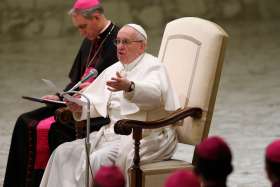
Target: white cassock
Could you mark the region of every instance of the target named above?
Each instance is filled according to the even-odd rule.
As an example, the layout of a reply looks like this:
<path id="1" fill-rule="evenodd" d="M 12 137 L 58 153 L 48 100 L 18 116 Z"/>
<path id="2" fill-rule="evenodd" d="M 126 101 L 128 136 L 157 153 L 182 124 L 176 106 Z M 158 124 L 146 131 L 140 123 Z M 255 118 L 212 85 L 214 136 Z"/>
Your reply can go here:
<path id="1" fill-rule="evenodd" d="M 131 136 L 125 136 L 114 134 L 114 123 L 120 119 L 151 120 L 156 120 L 164 116 L 170 111 L 174 111 L 180 107 L 179 100 L 170 82 L 165 66 L 161 63 L 152 55 L 145 53 L 133 62 L 127 65 L 118 62 L 106 69 L 84 92 L 91 100 L 91 117 L 105 116 L 109 115 L 111 120 L 110 124 L 103 127 L 98 131 L 90 134 L 90 141 L 91 145 L 90 156 L 90 163 L 94 174 L 102 165 L 110 165 L 115 164 L 125 171 L 132 165 L 134 150 L 133 140 Z M 85 185 L 85 154 L 84 139 L 62 144 L 54 151 L 49 160 L 40 186 L 43 187 L 47 186 L 52 187 L 80 187 Z M 170 158 L 174 153 L 177 143 L 175 130 L 171 127 L 154 130 L 144 130 L 141 142 L 140 153 L 141 163 L 154 162 Z M 116 71 L 124 72 L 128 79 L 135 83 L 135 90 L 131 93 L 126 93 L 122 91 L 116 92 L 110 92 L 107 88 L 106 81 L 111 79 L 111 77 L 116 76 Z M 82 120 L 86 119 L 86 107 L 84 107 L 82 113 L 74 114 L 75 120 Z"/>

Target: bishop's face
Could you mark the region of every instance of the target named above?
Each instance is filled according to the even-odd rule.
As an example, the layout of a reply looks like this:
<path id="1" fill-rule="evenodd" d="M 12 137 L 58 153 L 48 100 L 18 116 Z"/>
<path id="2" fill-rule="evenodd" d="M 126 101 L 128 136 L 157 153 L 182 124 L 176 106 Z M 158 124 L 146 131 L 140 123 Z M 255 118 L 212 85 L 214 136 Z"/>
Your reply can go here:
<path id="1" fill-rule="evenodd" d="M 92 19 L 87 19 L 82 16 L 82 15 L 77 14 L 72 16 L 72 21 L 74 25 L 79 31 L 81 35 L 82 36 L 90 40 L 95 40 L 98 35 L 99 31 L 98 26 L 98 20 L 94 17 L 90 18 Z"/>
<path id="2" fill-rule="evenodd" d="M 128 26 L 123 26 L 118 33 L 116 41 L 117 49 L 117 55 L 119 60 L 124 64 L 128 64 L 132 62 L 144 52 L 145 46 L 143 42 L 144 41 L 137 40 L 137 36 L 136 31 L 132 28 Z"/>

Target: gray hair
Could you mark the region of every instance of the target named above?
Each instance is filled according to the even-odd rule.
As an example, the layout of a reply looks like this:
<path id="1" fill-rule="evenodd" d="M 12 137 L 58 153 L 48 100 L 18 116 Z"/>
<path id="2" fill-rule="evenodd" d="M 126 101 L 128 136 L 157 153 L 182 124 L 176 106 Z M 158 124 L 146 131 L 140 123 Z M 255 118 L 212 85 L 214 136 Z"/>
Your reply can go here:
<path id="1" fill-rule="evenodd" d="M 91 19 L 92 18 L 92 14 L 96 12 L 97 12 L 103 15 L 104 14 L 104 10 L 102 6 L 100 5 L 94 7 L 93 8 L 85 9 L 79 9 L 73 8 L 67 13 L 70 15 L 77 15 L 77 14 L 81 15 L 85 18 L 87 19 Z"/>

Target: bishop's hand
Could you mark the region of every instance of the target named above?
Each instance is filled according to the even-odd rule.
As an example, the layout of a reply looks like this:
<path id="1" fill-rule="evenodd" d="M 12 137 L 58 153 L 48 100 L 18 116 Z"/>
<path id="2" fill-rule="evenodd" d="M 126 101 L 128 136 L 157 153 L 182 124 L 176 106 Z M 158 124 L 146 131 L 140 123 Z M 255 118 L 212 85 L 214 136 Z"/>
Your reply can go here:
<path id="1" fill-rule="evenodd" d="M 77 104 L 77 103 L 72 102 L 67 100 L 65 100 L 67 107 L 73 112 L 81 112 L 82 110 L 82 106 Z"/>

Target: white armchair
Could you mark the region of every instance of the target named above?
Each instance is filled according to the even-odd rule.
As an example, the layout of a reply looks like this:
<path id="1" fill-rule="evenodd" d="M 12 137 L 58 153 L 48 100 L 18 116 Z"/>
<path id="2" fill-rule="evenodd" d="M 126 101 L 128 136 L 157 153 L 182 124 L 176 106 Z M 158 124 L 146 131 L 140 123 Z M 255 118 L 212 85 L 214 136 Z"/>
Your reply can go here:
<path id="1" fill-rule="evenodd" d="M 115 129 L 116 133 L 125 134 L 129 134 L 133 130 L 133 137 L 135 141 L 135 151 L 134 164 L 130 172 L 130 186 L 137 186 L 156 187 L 163 186 L 166 176 L 171 172 L 180 168 L 192 169 L 195 162 L 195 150 L 192 163 L 178 160 L 168 160 L 149 164 L 141 165 L 139 155 L 139 147 L 141 136 L 141 130 L 147 128 L 156 128 L 176 123 L 178 125 L 176 128 L 180 144 L 181 143 L 195 146 L 208 136 L 218 88 L 224 57 L 226 43 L 228 36 L 226 32 L 218 25 L 212 22 L 200 18 L 190 17 L 186 17 L 172 21 L 166 25 L 158 57 L 166 66 L 172 82 L 180 98 L 182 109 L 169 116 L 164 119 L 147 123 L 133 120 L 121 120 L 115 124 Z"/>

